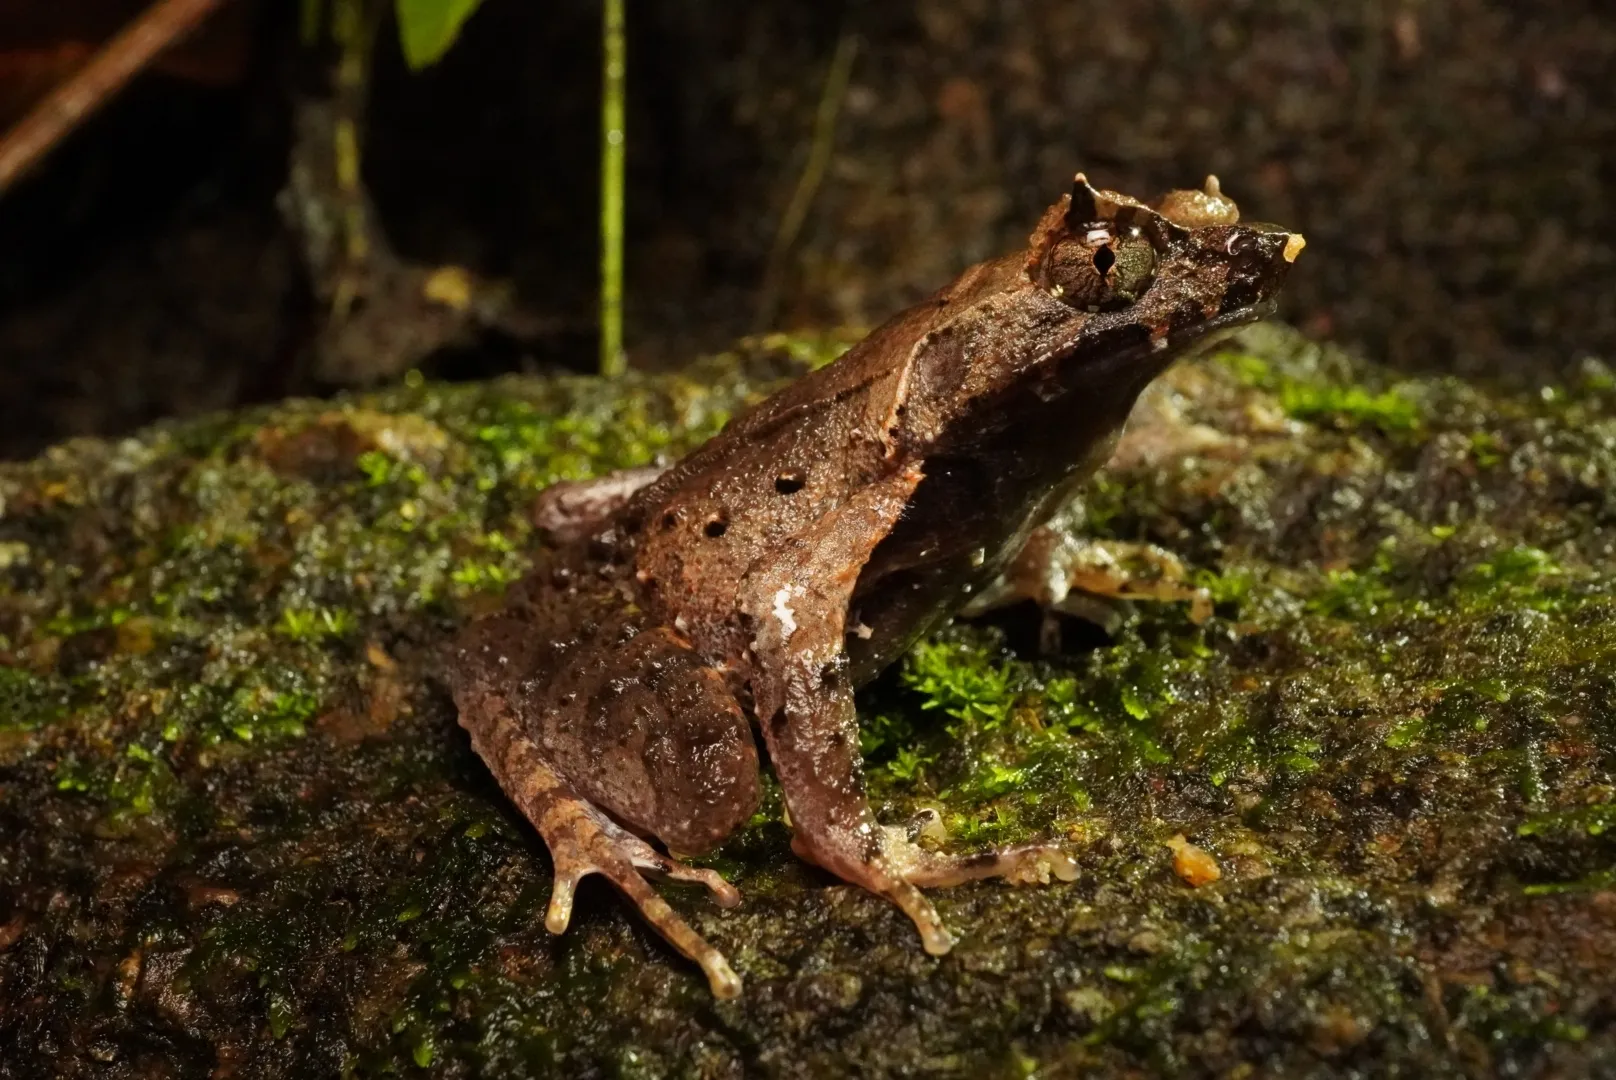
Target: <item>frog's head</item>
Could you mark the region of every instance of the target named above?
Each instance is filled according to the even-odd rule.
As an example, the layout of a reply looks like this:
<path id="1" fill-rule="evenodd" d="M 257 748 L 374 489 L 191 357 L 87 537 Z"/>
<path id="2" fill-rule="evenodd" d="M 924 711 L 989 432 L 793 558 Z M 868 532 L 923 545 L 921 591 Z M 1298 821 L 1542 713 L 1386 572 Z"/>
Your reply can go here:
<path id="1" fill-rule="evenodd" d="M 951 320 L 918 351 L 904 406 L 903 430 L 920 456 L 994 456 L 1030 473 L 1075 467 L 1120 430 L 1140 391 L 1176 358 L 1206 345 L 1224 333 L 1268 315 L 1303 238 L 1274 226 L 1239 222 L 1237 209 L 1210 177 L 1203 190 L 1172 192 L 1152 206 L 1093 186 L 1079 173 L 1071 193 L 1046 211 L 1023 256 L 1001 268 L 1016 280 L 1008 288 L 997 272 L 977 277 L 979 293 L 949 298 Z"/>
<path id="2" fill-rule="evenodd" d="M 1181 356 L 1269 313 L 1303 241 L 1299 233 L 1244 222 L 1212 178 L 1201 191 L 1174 191 L 1151 205 L 1094 187 L 1080 172 L 1072 190 L 1043 215 L 1024 254 L 965 280 L 967 287 L 944 297 L 949 316 L 916 351 L 895 433 L 932 470 L 944 469 L 940 461 L 993 461 L 994 484 L 1031 494 L 1055 489 L 1107 451 L 1144 387 Z"/>
<path id="3" fill-rule="evenodd" d="M 1234 328 L 1269 315 L 1289 267 L 1305 244 L 1301 235 L 1272 225 L 1240 222 L 1237 208 L 1211 176 L 1200 191 L 1172 191 L 1152 206 L 1114 192 L 1097 189 L 1078 173 L 1071 194 L 1049 209 L 1031 237 L 1025 271 L 1034 285 L 1073 311 L 1064 340 L 1050 358 L 1060 369 L 1045 374 L 1072 389 L 1088 385 L 1127 383 L 1140 388 L 1176 358 Z"/>

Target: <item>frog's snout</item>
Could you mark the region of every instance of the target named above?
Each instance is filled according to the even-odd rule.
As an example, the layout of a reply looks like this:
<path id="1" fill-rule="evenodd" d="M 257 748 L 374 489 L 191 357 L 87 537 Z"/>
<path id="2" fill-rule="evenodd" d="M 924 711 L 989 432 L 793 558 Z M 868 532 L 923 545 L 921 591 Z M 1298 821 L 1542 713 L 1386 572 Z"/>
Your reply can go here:
<path id="1" fill-rule="evenodd" d="M 1284 241 L 1277 251 L 1286 263 L 1293 263 L 1306 245 L 1305 237 L 1301 233 L 1292 231 L 1274 224 L 1261 222 L 1246 223 L 1246 228 L 1261 235 L 1264 240 L 1270 240 L 1276 245 Z"/>

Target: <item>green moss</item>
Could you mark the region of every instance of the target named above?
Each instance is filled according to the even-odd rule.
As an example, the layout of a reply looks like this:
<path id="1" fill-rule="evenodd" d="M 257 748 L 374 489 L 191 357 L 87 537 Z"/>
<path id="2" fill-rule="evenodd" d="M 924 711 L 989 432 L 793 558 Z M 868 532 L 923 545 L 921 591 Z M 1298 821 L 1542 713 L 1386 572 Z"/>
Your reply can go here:
<path id="1" fill-rule="evenodd" d="M 1517 834 L 1524 837 L 1542 835 L 1558 832 L 1584 833 L 1589 836 L 1600 836 L 1616 825 L 1616 803 L 1603 803 L 1562 811 L 1533 815 L 1517 827 Z"/>
<path id="2" fill-rule="evenodd" d="M 743 339 L 737 343 L 737 352 L 731 355 L 733 361 L 743 355 L 766 356 L 771 354 L 780 356 L 808 371 L 824 366 L 838 358 L 865 335 L 865 330 L 852 327 L 843 327 L 825 331 L 772 332 Z"/>
<path id="3" fill-rule="evenodd" d="M 1215 360 L 1231 377 L 1243 386 L 1272 393 L 1285 413 L 1294 419 L 1345 429 L 1368 427 L 1389 435 L 1404 435 L 1422 428 L 1421 404 L 1401 387 L 1395 386 L 1378 391 L 1360 383 L 1340 381 L 1329 372 L 1321 371 L 1315 356 L 1301 351 L 1276 363 L 1272 359 L 1237 350 L 1228 350 Z"/>
<path id="4" fill-rule="evenodd" d="M 1616 868 L 1593 873 L 1575 881 L 1531 884 L 1523 888 L 1523 894 L 1530 897 L 1546 897 L 1570 894 L 1607 892 L 1616 888 Z"/>
<path id="5" fill-rule="evenodd" d="M 1388 434 L 1412 431 L 1419 425 L 1419 413 L 1416 403 L 1394 390 L 1372 393 L 1359 386 L 1334 386 L 1316 387 L 1287 382 L 1280 389 L 1280 400 L 1286 412 L 1297 419 L 1320 423 L 1331 423 L 1340 426 L 1372 426 Z"/>
<path id="6" fill-rule="evenodd" d="M 939 709 L 961 724 L 990 730 L 1004 723 L 1017 696 L 1019 679 L 999 650 L 981 640 L 963 640 L 956 638 L 919 643 L 905 658 L 902 676 L 904 685 L 922 696 L 921 709 Z M 957 733 L 960 725 L 951 728 Z"/>
<path id="7" fill-rule="evenodd" d="M 0 666 L 0 733 L 31 731 L 45 726 L 60 718 L 67 706 L 68 689 L 59 682 L 16 667 Z"/>
<path id="8" fill-rule="evenodd" d="M 1612 992 L 1610 965 L 1595 949 L 1611 879 L 1616 761 L 1616 601 L 1609 491 L 1616 490 L 1616 403 L 1594 378 L 1550 396 L 1501 394 L 1448 379 L 1404 379 L 1275 330 L 1256 330 L 1229 353 L 1170 375 L 1179 421 L 1232 433 L 1227 446 L 1100 477 L 1084 495 L 1090 533 L 1169 548 L 1216 603 L 1200 626 L 1181 604 L 1131 604 L 1110 634 L 1045 657 L 1015 615 L 943 629 L 858 697 L 872 801 L 886 824 L 939 811 L 952 850 L 1056 839 L 1073 845 L 1078 882 L 1021 890 L 993 881 L 932 894 L 960 943 L 948 958 L 927 958 L 899 912 L 795 859 L 773 779 L 754 818 L 704 861 L 737 882 L 746 903 L 722 912 L 700 890 L 659 885 L 668 902 L 727 953 L 748 982 L 741 1001 L 714 1004 L 696 971 L 647 932 L 599 881 L 581 887 L 572 930 L 557 939 L 542 927 L 551 877 L 542 846 L 473 756 L 438 680 L 445 642 L 525 566 L 532 494 L 551 481 L 677 455 L 711 433 L 780 374 L 822 362 L 836 346 L 807 339 L 756 339 L 682 377 L 528 380 L 449 388 L 420 381 L 353 401 L 286 404 L 0 467 L 0 934 L 0 985 L 27 988 L 0 1017 L 0 1044 L 45 1061 L 45 1047 L 92 1046 L 137 1071 L 154 1045 L 211 1071 L 218 1046 L 240 1047 L 263 1075 L 463 1075 L 1014 1074 L 1540 1072 L 1616 1061 L 1601 1004 Z M 1182 832 L 1218 864 L 1222 879 L 1191 889 L 1164 842 Z"/>
<path id="9" fill-rule="evenodd" d="M 354 613 L 344 610 L 321 607 L 306 609 L 289 607 L 283 609 L 275 630 L 294 641 L 305 642 L 318 642 L 327 638 L 343 638 L 351 636 L 358 628 L 358 620 Z"/>
<path id="10" fill-rule="evenodd" d="M 1215 361 L 1236 381 L 1243 386 L 1260 389 L 1273 389 L 1279 382 L 1272 362 L 1266 358 L 1236 349 L 1226 349 L 1216 354 Z"/>

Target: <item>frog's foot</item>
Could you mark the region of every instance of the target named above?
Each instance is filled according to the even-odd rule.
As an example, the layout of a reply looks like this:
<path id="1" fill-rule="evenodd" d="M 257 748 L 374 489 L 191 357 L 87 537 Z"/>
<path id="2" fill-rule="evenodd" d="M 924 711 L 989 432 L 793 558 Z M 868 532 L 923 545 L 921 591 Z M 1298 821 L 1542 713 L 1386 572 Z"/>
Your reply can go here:
<path id="1" fill-rule="evenodd" d="M 935 957 L 949 953 L 955 941 L 929 900 L 920 891 L 920 887 L 946 887 L 997 876 L 1015 884 L 1048 883 L 1051 877 L 1064 881 L 1076 880 L 1077 866 L 1069 854 L 1055 845 L 1025 845 L 966 855 L 951 855 L 929 852 L 908 839 L 906 826 L 873 826 L 876 843 L 868 846 L 861 857 L 853 857 L 848 845 L 816 843 L 799 831 L 793 835 L 793 850 L 801 857 L 826 868 L 846 880 L 885 897 L 901 909 L 915 925 L 926 951 Z"/>
<path id="2" fill-rule="evenodd" d="M 601 525 L 641 489 L 659 477 L 666 469 L 654 465 L 622 470 L 587 480 L 557 482 L 542 490 L 536 498 L 531 513 L 533 525 L 558 542 L 569 542 L 582 538 Z"/>
<path id="3" fill-rule="evenodd" d="M 650 871 L 675 880 L 704 884 L 721 906 L 732 907 L 740 902 L 739 892 L 715 872 L 682 865 L 620 827 L 590 803 L 576 795 L 544 759 L 536 746 L 523 736 L 501 702 L 489 700 L 490 708 L 475 710 L 472 715 L 491 718 L 493 723 L 469 726 L 477 752 L 487 761 L 500 763 L 494 773 L 513 801 L 536 827 L 550 850 L 554 865 L 554 883 L 545 923 L 552 934 L 562 934 L 569 926 L 577 883 L 590 874 L 601 874 L 623 893 L 652 927 L 678 951 L 702 967 L 715 997 L 727 999 L 740 995 L 741 981 L 721 953 L 689 926 L 646 881 L 642 872 Z"/>
<path id="4" fill-rule="evenodd" d="M 551 934 L 565 933 L 570 921 L 575 890 L 580 880 L 593 872 L 603 875 L 633 903 L 645 920 L 677 950 L 701 966 L 716 998 L 727 999 L 740 995 L 741 981 L 722 955 L 683 920 L 646 882 L 641 871 L 652 871 L 676 880 L 707 885 L 720 905 L 731 908 L 740 902 L 739 892 L 714 872 L 681 865 L 618 827 L 583 800 L 564 795 L 553 798 L 537 825 L 551 851 L 556 875 L 545 923 Z"/>
<path id="5" fill-rule="evenodd" d="M 1212 615 L 1212 599 L 1208 590 L 1194 585 L 1182 561 L 1174 554 L 1155 545 L 1117 541 L 1087 541 L 1046 525 L 1034 531 L 1025 545 L 997 579 L 981 591 L 961 612 L 970 618 L 1019 601 L 1033 600 L 1047 612 L 1042 639 L 1046 648 L 1058 643 L 1058 626 L 1051 615 L 1057 612 L 1093 623 L 1109 633 L 1115 633 L 1133 601 L 1172 603 L 1188 602 L 1191 621 L 1200 624 Z"/>
<path id="6" fill-rule="evenodd" d="M 934 956 L 946 955 L 956 942 L 929 901 L 886 856 L 885 849 L 891 845 L 880 826 L 866 825 L 851 833 L 813 836 L 799 829 L 793 833 L 791 850 L 801 858 L 825 869 L 846 881 L 884 897 L 901 909 L 915 924 L 927 953 Z"/>
<path id="7" fill-rule="evenodd" d="M 547 928 L 556 934 L 564 933 L 570 921 L 574 891 L 579 881 L 591 873 L 601 873 L 627 892 L 628 888 L 613 876 L 614 867 L 599 856 L 598 849 L 603 842 L 616 856 L 626 856 L 634 872 L 649 871 L 675 881 L 702 884 L 710 890 L 716 903 L 725 908 L 737 907 L 741 899 L 739 891 L 714 871 L 688 866 L 658 851 L 612 822 L 583 799 L 575 799 L 576 807 L 567 809 L 563 814 L 575 814 L 585 820 L 558 817 L 557 821 L 566 838 L 552 841 L 548 832 L 544 834 L 556 865 L 555 881 L 546 920 Z M 558 844 L 567 850 L 566 862 L 557 851 Z"/>
<path id="8" fill-rule="evenodd" d="M 924 887 L 946 887 L 986 878 L 1002 878 L 1013 884 L 1048 884 L 1051 878 L 1069 882 L 1077 878 L 1077 866 L 1070 853 L 1058 845 L 1036 844 L 1008 847 L 964 855 L 952 855 L 930 852 L 909 840 L 907 827 L 884 826 L 884 854 L 888 861 L 909 884 Z"/>

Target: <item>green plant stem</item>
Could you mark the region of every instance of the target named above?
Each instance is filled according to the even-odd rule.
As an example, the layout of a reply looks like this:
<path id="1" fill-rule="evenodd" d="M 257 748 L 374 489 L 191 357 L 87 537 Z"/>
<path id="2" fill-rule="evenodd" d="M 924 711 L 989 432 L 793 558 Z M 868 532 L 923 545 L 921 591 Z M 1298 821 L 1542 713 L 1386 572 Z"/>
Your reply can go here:
<path id="1" fill-rule="evenodd" d="M 769 328 L 776 315 L 788 258 L 823 179 L 833 152 L 836 125 L 846 93 L 858 49 L 858 37 L 845 31 L 839 39 L 826 73 L 807 159 L 779 225 L 767 263 L 754 323 L 759 331 Z"/>
<path id="2" fill-rule="evenodd" d="M 601 245 L 600 374 L 615 377 L 626 369 L 622 337 L 626 55 L 624 0 L 604 0 L 601 207 Z"/>

